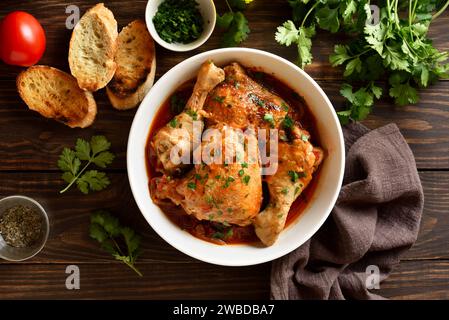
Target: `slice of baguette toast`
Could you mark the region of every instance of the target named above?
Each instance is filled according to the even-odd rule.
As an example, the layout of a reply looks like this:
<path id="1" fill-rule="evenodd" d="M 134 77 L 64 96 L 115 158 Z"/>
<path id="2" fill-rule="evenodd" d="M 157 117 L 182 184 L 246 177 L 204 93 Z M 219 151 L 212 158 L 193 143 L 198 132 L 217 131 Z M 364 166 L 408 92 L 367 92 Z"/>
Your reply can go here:
<path id="1" fill-rule="evenodd" d="M 71 127 L 79 127 L 83 128 L 91 125 L 95 118 L 97 111 L 97 107 L 92 94 L 79 88 L 76 79 L 70 75 L 58 69 L 41 65 L 39 66 L 33 66 L 20 73 L 16 81 L 18 91 L 21 97 L 31 110 L 36 111 L 46 118 L 51 118 L 61 122 Z"/>
<path id="2" fill-rule="evenodd" d="M 115 56 L 117 48 L 117 36 L 118 38 L 117 23 L 112 12 L 103 5 L 103 3 L 99 3 L 87 11 L 82 17 L 74 29 L 71 37 L 69 49 L 69 64 L 72 75 L 77 79 L 80 88 L 90 91 L 96 91 L 106 86 L 108 82 L 112 79 L 116 69 Z"/>
<path id="3" fill-rule="evenodd" d="M 140 20 L 135 20 L 122 29 L 118 37 L 118 47 L 115 60 L 117 64 L 117 69 L 111 82 L 107 85 L 106 90 L 110 101 L 114 108 L 121 110 L 127 110 L 135 107 L 141 102 L 152 86 L 154 81 L 156 66 L 156 59 L 154 42 L 146 27 L 146 23 Z"/>

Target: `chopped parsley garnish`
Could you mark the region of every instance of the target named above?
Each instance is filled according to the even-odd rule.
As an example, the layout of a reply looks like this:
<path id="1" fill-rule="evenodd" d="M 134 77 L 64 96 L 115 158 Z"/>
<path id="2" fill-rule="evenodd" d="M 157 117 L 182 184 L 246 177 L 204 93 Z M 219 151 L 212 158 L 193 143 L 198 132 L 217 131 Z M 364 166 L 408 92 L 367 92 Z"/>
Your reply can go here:
<path id="1" fill-rule="evenodd" d="M 177 124 L 177 121 L 174 117 L 169 123 L 169 124 L 172 128 L 176 128 Z"/>
<path id="2" fill-rule="evenodd" d="M 289 106 L 284 102 L 282 102 L 281 105 L 282 110 L 288 112 L 289 110 Z"/>
<path id="3" fill-rule="evenodd" d="M 239 176 L 243 176 L 244 174 L 244 170 L 242 169 L 240 170 L 239 170 L 238 174 Z"/>
<path id="4" fill-rule="evenodd" d="M 248 168 L 248 163 L 245 162 L 241 164 L 242 168 Z"/>
<path id="5" fill-rule="evenodd" d="M 212 238 L 217 239 L 224 239 L 224 234 L 221 232 L 218 231 L 212 234 Z"/>
<path id="6" fill-rule="evenodd" d="M 194 0 L 165 0 L 160 4 L 156 13 L 153 19 L 153 23 L 158 34 L 163 40 L 169 43 L 177 42 L 186 44 L 197 40 L 203 32 L 203 27 L 204 23 L 203 18 L 198 8 L 198 3 Z"/>
<path id="7" fill-rule="evenodd" d="M 265 121 L 269 123 L 270 123 L 270 124 L 273 128 L 275 123 L 274 120 L 273 115 L 269 113 L 266 113 L 264 116 L 264 121 Z"/>
<path id="8" fill-rule="evenodd" d="M 250 176 L 247 175 L 243 177 L 243 181 L 247 186 L 250 180 Z"/>
<path id="9" fill-rule="evenodd" d="M 288 174 L 290 177 L 292 182 L 296 182 L 299 178 L 303 178 L 306 177 L 306 173 L 304 172 L 298 172 L 290 170 L 289 172 L 288 170 Z"/>
<path id="10" fill-rule="evenodd" d="M 197 116 L 198 116 L 197 112 L 196 112 L 192 110 L 187 110 L 186 113 L 191 117 L 192 117 L 193 120 L 197 120 Z"/>
<path id="11" fill-rule="evenodd" d="M 281 193 L 285 195 L 289 194 L 288 193 L 288 188 L 285 188 L 281 190 Z"/>
<path id="12" fill-rule="evenodd" d="M 287 115 L 284 118 L 284 119 L 282 123 L 285 128 L 288 129 L 292 128 L 292 127 L 294 123 L 293 119 L 291 118 Z"/>
<path id="13" fill-rule="evenodd" d="M 290 176 L 292 182 L 296 182 L 297 181 L 299 177 L 297 172 L 293 171 L 289 170 L 291 171 L 288 171 L 288 175 Z"/>
<path id="14" fill-rule="evenodd" d="M 225 183 L 223 187 L 226 188 L 228 188 L 230 185 L 230 183 L 235 181 L 235 179 L 231 176 L 229 176 L 225 181 Z"/>
<path id="15" fill-rule="evenodd" d="M 192 190 L 195 190 L 196 188 L 196 183 L 194 182 L 189 182 L 187 185 L 188 188 Z"/>
<path id="16" fill-rule="evenodd" d="M 207 203 L 211 205 L 216 207 L 217 209 L 219 208 L 218 204 L 213 197 L 213 196 L 208 195 L 205 199 Z"/>
<path id="17" fill-rule="evenodd" d="M 265 102 L 259 97 L 255 94 L 254 93 L 250 93 L 249 95 L 248 93 L 248 96 L 252 102 L 259 106 L 263 107 L 265 106 Z"/>
<path id="18" fill-rule="evenodd" d="M 213 100 L 220 103 L 224 103 L 223 102 L 225 98 L 224 96 L 214 96 Z"/>

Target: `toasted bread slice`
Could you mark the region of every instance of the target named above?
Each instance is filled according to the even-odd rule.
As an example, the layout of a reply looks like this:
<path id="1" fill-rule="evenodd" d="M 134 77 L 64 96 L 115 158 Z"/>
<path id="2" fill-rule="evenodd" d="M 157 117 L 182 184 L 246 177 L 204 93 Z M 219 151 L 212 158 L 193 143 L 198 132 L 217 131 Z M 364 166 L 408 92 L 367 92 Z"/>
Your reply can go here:
<path id="1" fill-rule="evenodd" d="M 96 91 L 106 86 L 108 82 L 112 79 L 116 69 L 116 64 L 114 60 L 117 48 L 117 39 L 118 35 L 117 28 L 117 24 L 112 12 L 101 3 L 96 5 L 85 13 L 75 27 L 71 37 L 69 49 L 69 62 L 71 73 L 77 80 L 80 88 L 90 91 Z"/>
<path id="2" fill-rule="evenodd" d="M 113 78 L 106 88 L 109 99 L 114 108 L 121 110 L 126 110 L 137 106 L 143 99 L 152 86 L 154 82 L 156 63 L 155 47 L 154 42 L 146 27 L 146 23 L 140 20 L 134 20 L 121 30 L 118 37 L 118 47 L 115 60 L 117 64 L 117 69 Z"/>
<path id="3" fill-rule="evenodd" d="M 70 75 L 58 69 L 46 66 L 32 66 L 18 75 L 16 83 L 19 93 L 21 97 L 30 109 L 38 112 L 45 117 L 54 119 L 63 123 L 71 127 L 79 127 L 83 128 L 91 125 L 95 118 L 97 111 L 97 107 L 92 94 L 79 88 L 76 79 Z"/>

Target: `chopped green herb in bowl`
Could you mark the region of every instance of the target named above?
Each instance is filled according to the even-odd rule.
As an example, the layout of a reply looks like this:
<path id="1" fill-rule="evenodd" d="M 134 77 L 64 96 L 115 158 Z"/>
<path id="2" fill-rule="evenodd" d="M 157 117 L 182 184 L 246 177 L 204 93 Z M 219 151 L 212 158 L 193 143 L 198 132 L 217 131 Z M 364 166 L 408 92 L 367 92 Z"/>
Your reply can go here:
<path id="1" fill-rule="evenodd" d="M 194 0 L 166 0 L 159 5 L 157 13 L 153 18 L 153 22 L 158 35 L 165 41 L 169 43 L 189 43 L 198 39 L 203 31 L 203 18 L 198 8 L 198 3 Z"/>
<path id="2" fill-rule="evenodd" d="M 172 51 L 183 52 L 192 50 L 200 46 L 209 39 L 214 29 L 216 21 L 217 15 L 213 0 L 153 0 L 148 2 L 145 15 L 147 27 L 151 35 L 156 42 L 163 47 Z"/>

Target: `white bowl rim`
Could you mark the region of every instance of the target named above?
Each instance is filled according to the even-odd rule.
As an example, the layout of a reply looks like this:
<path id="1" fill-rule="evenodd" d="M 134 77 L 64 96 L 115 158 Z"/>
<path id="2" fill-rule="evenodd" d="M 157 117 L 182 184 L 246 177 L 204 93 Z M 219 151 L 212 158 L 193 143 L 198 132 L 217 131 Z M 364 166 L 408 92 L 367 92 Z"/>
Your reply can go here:
<path id="1" fill-rule="evenodd" d="M 169 244 L 176 249 L 185 254 L 198 260 L 217 265 L 228 266 L 248 266 L 255 265 L 271 261 L 281 257 L 291 252 L 299 247 L 312 237 L 324 223 L 329 216 L 337 200 L 343 180 L 345 163 L 345 149 L 342 129 L 339 123 L 338 117 L 332 104 L 323 90 L 315 81 L 311 76 L 290 61 L 271 53 L 262 50 L 250 48 L 234 47 L 236 48 L 228 48 L 216 49 L 200 53 L 189 58 L 177 64 L 168 71 L 158 80 L 150 91 L 143 100 L 136 113 L 129 133 L 127 153 L 127 170 L 130 187 L 138 207 L 145 219 L 157 234 Z M 321 218 L 300 241 L 287 243 L 275 253 L 268 255 L 261 255 L 257 257 L 252 257 L 248 260 L 236 262 L 231 260 L 217 259 L 202 255 L 188 248 L 183 247 L 174 241 L 167 235 L 160 232 L 152 223 L 145 213 L 144 205 L 138 201 L 137 196 L 139 192 L 132 177 L 134 172 L 132 168 L 131 149 L 135 148 L 133 140 L 137 126 L 137 119 L 141 118 L 145 112 L 143 105 L 147 103 L 151 93 L 159 89 L 160 83 L 172 73 L 175 73 L 185 65 L 194 60 L 202 61 L 206 57 L 219 53 L 250 54 L 255 54 L 264 55 L 270 58 L 278 60 L 299 72 L 311 83 L 321 97 L 326 102 L 326 106 L 330 109 L 332 117 L 337 124 L 340 158 L 338 159 L 341 164 L 338 176 L 338 187 L 335 191 L 330 201 L 325 209 L 326 213 Z M 190 235 L 198 241 L 207 242 Z M 150 128 L 147 128 L 146 142 Z M 187 232 L 180 229 L 179 227 L 179 232 Z"/>
<path id="2" fill-rule="evenodd" d="M 215 4 L 213 0 L 209 0 L 214 12 L 215 12 L 212 17 L 213 18 L 210 22 L 211 27 L 207 31 L 207 33 L 205 29 L 202 35 L 196 40 L 190 43 L 182 44 L 184 43 L 169 43 L 163 40 L 159 35 L 156 30 L 152 21 L 153 15 L 149 12 L 150 4 L 152 0 L 148 0 L 145 11 L 145 19 L 148 31 L 149 31 L 152 37 L 158 44 L 167 49 L 176 52 L 185 52 L 190 51 L 196 49 L 205 43 L 211 36 L 214 30 L 216 22 L 216 16 L 217 16 Z"/>

